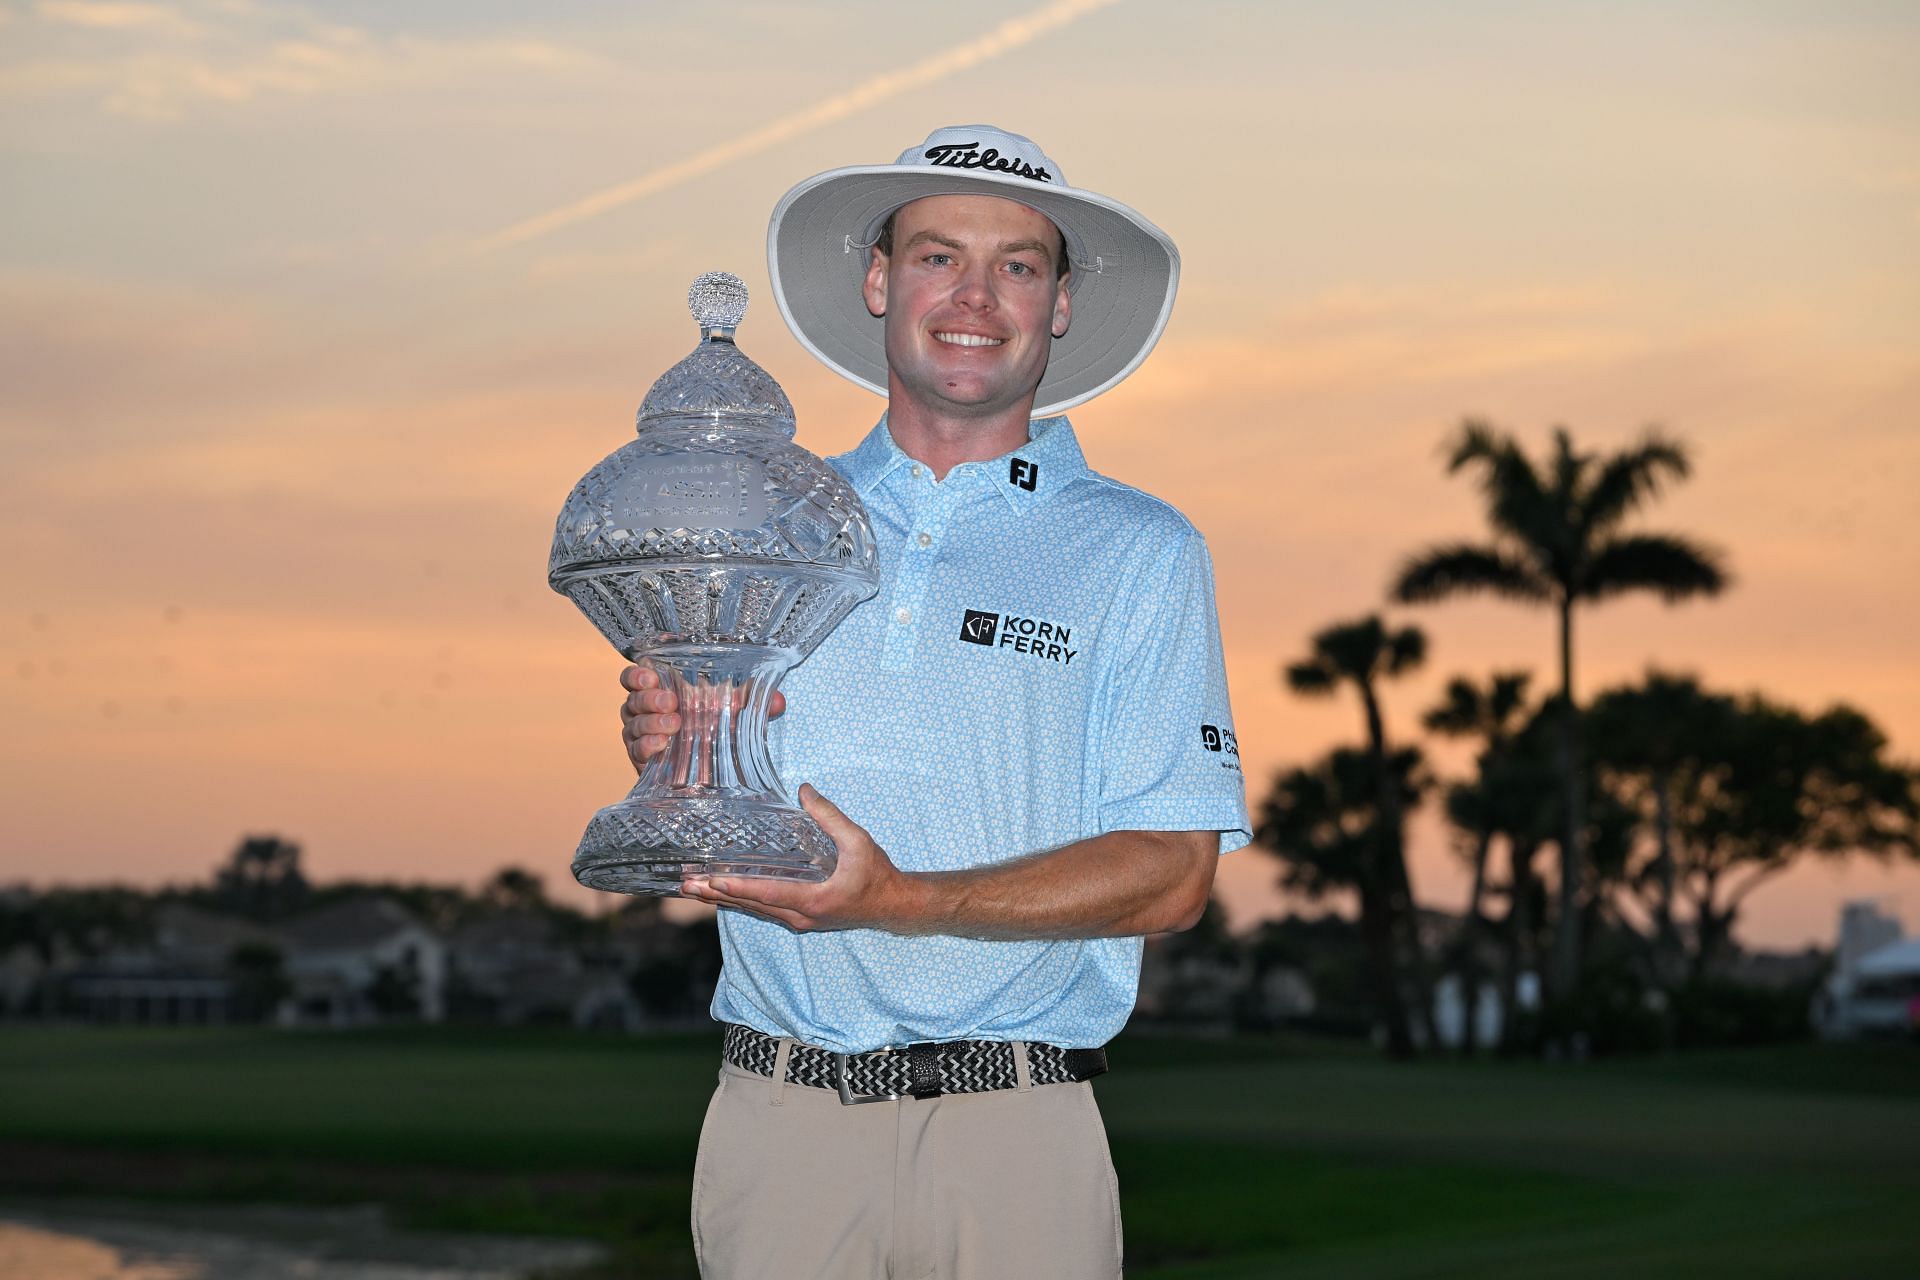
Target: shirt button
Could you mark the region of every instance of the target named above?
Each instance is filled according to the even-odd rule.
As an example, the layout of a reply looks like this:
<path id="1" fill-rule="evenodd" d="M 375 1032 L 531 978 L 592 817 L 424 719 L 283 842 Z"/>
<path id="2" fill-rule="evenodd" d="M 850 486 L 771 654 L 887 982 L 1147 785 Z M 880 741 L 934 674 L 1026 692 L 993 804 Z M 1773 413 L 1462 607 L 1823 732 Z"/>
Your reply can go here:
<path id="1" fill-rule="evenodd" d="M 915 478 L 920 478 L 924 473 L 924 468 L 916 463 L 911 469 L 911 475 Z"/>
<path id="2" fill-rule="evenodd" d="M 902 625 L 908 624 L 911 620 L 911 613 L 909 609 L 903 607 L 896 610 L 895 615 L 896 622 Z"/>
<path id="3" fill-rule="evenodd" d="M 917 537 L 917 542 L 920 547 L 924 548 L 930 546 L 932 541 L 931 535 L 925 532 L 920 532 Z"/>

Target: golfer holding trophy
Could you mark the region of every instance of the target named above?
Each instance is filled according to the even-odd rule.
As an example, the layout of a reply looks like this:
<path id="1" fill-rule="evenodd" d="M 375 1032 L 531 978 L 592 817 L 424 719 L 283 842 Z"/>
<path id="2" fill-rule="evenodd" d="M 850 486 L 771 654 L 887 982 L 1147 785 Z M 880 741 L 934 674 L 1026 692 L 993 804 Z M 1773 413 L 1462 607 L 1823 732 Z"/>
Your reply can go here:
<path id="1" fill-rule="evenodd" d="M 584 585 L 605 546 L 568 561 L 556 539 L 555 579 L 629 655 L 624 735 L 642 785 L 581 847 L 582 880 L 628 891 L 672 892 L 717 906 L 724 959 L 712 1014 L 727 1026 L 719 1084 L 703 1127 L 693 1191 L 693 1233 L 703 1275 L 723 1280 L 906 1276 L 990 1280 L 1119 1276 L 1122 1254 L 1117 1185 L 1091 1086 L 1135 999 L 1143 935 L 1192 926 L 1208 902 L 1217 856 L 1251 839 L 1224 675 L 1209 554 L 1191 522 L 1167 504 L 1090 469 L 1063 411 L 1118 383 L 1145 359 L 1165 326 L 1176 292 L 1179 256 L 1166 234 L 1124 204 L 1068 185 L 1059 166 L 1029 139 L 983 125 L 940 129 L 889 164 L 837 169 L 800 182 L 775 207 L 767 245 L 775 302 L 800 342 L 835 371 L 887 397 L 887 412 L 859 446 L 814 474 L 790 454 L 736 457 L 735 410 L 792 425 L 791 410 L 721 350 L 730 389 L 674 402 L 692 414 L 591 512 L 571 507 L 575 550 L 618 525 L 622 544 L 674 544 L 649 588 Z M 707 574 L 744 546 L 776 564 Z M 1205 437 L 1170 421 L 1168 438 L 1203 449 Z M 783 816 L 791 783 L 807 824 Z M 709 334 L 731 326 L 710 308 L 700 321 Z M 763 745 L 735 750 L 739 722 Z M 794 538 L 764 533 L 786 513 Z"/>

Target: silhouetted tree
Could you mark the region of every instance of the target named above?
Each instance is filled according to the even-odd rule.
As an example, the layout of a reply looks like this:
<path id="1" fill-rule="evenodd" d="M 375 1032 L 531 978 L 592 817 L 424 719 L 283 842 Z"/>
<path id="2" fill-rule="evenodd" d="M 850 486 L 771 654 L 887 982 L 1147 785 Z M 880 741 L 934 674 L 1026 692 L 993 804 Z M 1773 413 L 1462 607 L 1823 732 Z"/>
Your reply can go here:
<path id="1" fill-rule="evenodd" d="M 1885 735 L 1863 714 L 1843 704 L 1813 717 L 1753 693 L 1734 703 L 1724 732 L 1718 736 L 1696 783 L 1676 807 L 1678 893 L 1690 900 L 1696 925 L 1692 977 L 1706 977 L 1725 946 L 1742 904 L 1759 885 L 1779 874 L 1800 857 L 1866 855 L 1880 859 L 1920 856 L 1920 772 L 1887 760 Z"/>
<path id="2" fill-rule="evenodd" d="M 1496 887 L 1505 900 L 1505 912 L 1498 926 L 1504 955 L 1500 985 L 1503 1012 L 1503 1048 L 1520 1048 L 1519 991 L 1523 974 L 1540 975 L 1544 966 L 1547 911 L 1546 885 L 1537 865 L 1541 849 L 1555 838 L 1563 792 L 1550 755 L 1522 749 L 1488 770 L 1484 794 L 1489 804 L 1487 819 L 1507 843 L 1507 877 Z M 1522 738 L 1538 738 L 1542 719 L 1536 715 L 1533 727 Z"/>
<path id="3" fill-rule="evenodd" d="M 1732 728 L 1733 699 L 1705 692 L 1694 677 L 1650 670 L 1640 684 L 1607 690 L 1595 699 L 1587 715 L 1589 740 L 1605 786 L 1636 812 L 1653 833 L 1654 855 L 1629 883 L 1652 898 L 1653 945 L 1652 981 L 1669 993 L 1682 978 L 1685 953 L 1675 909 L 1678 893 L 1678 858 L 1675 847 L 1675 809 L 1682 796 L 1695 794 L 1709 761 Z"/>
<path id="4" fill-rule="evenodd" d="M 1584 873 L 1585 794 L 1573 673 L 1574 608 L 1636 590 L 1650 590 L 1670 603 L 1723 590 L 1727 580 L 1717 552 L 1678 536 L 1620 532 L 1625 519 L 1657 494 L 1664 480 L 1685 478 L 1690 468 L 1684 448 L 1650 428 L 1639 444 L 1608 456 L 1577 452 L 1565 428 L 1555 428 L 1552 455 L 1537 468 L 1514 439 L 1481 422 L 1468 421 L 1448 449 L 1448 472 L 1478 468 L 1494 540 L 1485 544 L 1458 543 L 1435 546 L 1408 559 L 1391 586 L 1392 598 L 1410 604 L 1483 591 L 1527 603 L 1552 605 L 1558 617 L 1560 671 L 1558 761 L 1564 793 L 1559 904 L 1552 979 L 1556 990 L 1569 993 L 1577 981 L 1581 954 L 1579 927 Z"/>
<path id="5" fill-rule="evenodd" d="M 1335 751 L 1315 765 L 1282 772 L 1261 808 L 1256 821 L 1255 842 L 1283 860 L 1282 885 L 1317 900 L 1349 890 L 1357 895 L 1374 996 L 1386 1032 L 1388 1053 L 1400 1058 L 1412 1055 L 1415 1045 L 1402 969 L 1397 953 L 1393 882 L 1379 867 L 1381 814 L 1377 766 L 1368 752 L 1345 749 Z M 1396 750 L 1388 760 L 1396 813 L 1417 802 L 1424 779 L 1417 747 Z"/>
<path id="6" fill-rule="evenodd" d="M 486 884 L 481 891 L 482 901 L 498 910 L 544 911 L 549 905 L 541 878 L 528 870 L 515 866 L 501 868 Z"/>
<path id="7" fill-rule="evenodd" d="M 1484 906 L 1490 851 L 1496 832 L 1497 798 L 1490 793 L 1493 777 L 1506 764 L 1514 739 L 1527 720 L 1527 671 L 1494 673 L 1483 687 L 1460 675 L 1447 684 L 1442 702 L 1425 713 L 1423 725 L 1440 736 L 1471 741 L 1478 745 L 1474 779 L 1447 787 L 1444 802 L 1449 820 L 1469 837 L 1469 856 L 1472 873 L 1470 893 L 1461 928 L 1450 960 L 1461 986 L 1465 1012 L 1462 1051 L 1474 1053 L 1481 979 L 1480 944 L 1486 930 Z"/>
<path id="8" fill-rule="evenodd" d="M 1405 855 L 1405 817 L 1379 696 L 1379 683 L 1417 669 L 1426 656 L 1425 636 L 1416 628 L 1389 629 L 1378 615 L 1325 628 L 1312 638 L 1310 657 L 1284 667 L 1284 680 L 1291 690 L 1303 696 L 1332 696 L 1344 685 L 1351 685 L 1360 700 L 1366 733 L 1367 757 L 1374 781 L 1375 845 L 1368 873 L 1378 878 L 1377 887 L 1396 948 L 1395 968 L 1411 981 L 1417 994 L 1413 1012 L 1418 1029 L 1431 1042 L 1431 993 Z"/>
<path id="9" fill-rule="evenodd" d="M 215 901 L 227 910 L 257 921 L 271 921 L 291 914 L 304 906 L 310 889 L 300 866 L 301 846 L 274 835 L 245 836 L 224 865 L 215 872 Z"/>

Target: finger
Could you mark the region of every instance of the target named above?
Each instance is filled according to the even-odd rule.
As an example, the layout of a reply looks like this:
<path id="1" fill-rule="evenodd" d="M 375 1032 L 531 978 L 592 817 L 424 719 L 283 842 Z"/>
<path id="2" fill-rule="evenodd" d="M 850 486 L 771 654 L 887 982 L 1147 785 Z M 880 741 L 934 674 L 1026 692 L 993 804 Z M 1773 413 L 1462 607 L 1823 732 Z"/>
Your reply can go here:
<path id="1" fill-rule="evenodd" d="M 682 718 L 677 714 L 646 714 L 627 717 L 623 719 L 623 723 L 628 726 L 629 735 L 635 737 L 646 735 L 671 735 L 679 730 Z"/>
<path id="2" fill-rule="evenodd" d="M 711 891 L 732 903 L 746 903 L 757 909 L 772 909 L 792 911 L 811 916 L 809 908 L 817 906 L 822 883 L 768 878 L 731 876 L 707 879 Z"/>
<path id="3" fill-rule="evenodd" d="M 710 901 L 780 918 L 787 924 L 802 923 L 810 927 L 819 927 L 814 909 L 821 886 L 817 884 L 755 877 L 705 877 L 705 885 Z"/>
<path id="4" fill-rule="evenodd" d="M 644 725 L 638 721 L 629 721 L 622 726 L 622 741 L 630 753 L 641 751 L 650 756 L 664 750 L 673 738 L 672 732 L 660 732 L 657 726 Z"/>
<path id="5" fill-rule="evenodd" d="M 727 907 L 767 919 L 799 932 L 809 931 L 817 927 L 816 922 L 803 912 L 720 891 L 712 881 L 701 878 L 689 878 L 682 883 L 682 895 L 719 907 Z"/>
<path id="6" fill-rule="evenodd" d="M 787 707 L 787 701 L 783 693 L 776 690 L 771 694 L 769 702 L 769 719 L 778 717 L 783 714 Z"/>
<path id="7" fill-rule="evenodd" d="M 798 794 L 803 808 L 839 847 L 844 848 L 864 835 L 864 831 L 809 783 L 802 783 Z"/>
<path id="8" fill-rule="evenodd" d="M 625 667 L 620 674 L 620 682 L 623 687 L 631 691 L 639 691 L 658 688 L 661 682 L 658 673 L 648 666 L 636 664 Z"/>
<path id="9" fill-rule="evenodd" d="M 630 693 L 622 704 L 623 710 L 630 714 L 674 712 L 678 709 L 678 697 L 671 689 L 651 689 Z"/>

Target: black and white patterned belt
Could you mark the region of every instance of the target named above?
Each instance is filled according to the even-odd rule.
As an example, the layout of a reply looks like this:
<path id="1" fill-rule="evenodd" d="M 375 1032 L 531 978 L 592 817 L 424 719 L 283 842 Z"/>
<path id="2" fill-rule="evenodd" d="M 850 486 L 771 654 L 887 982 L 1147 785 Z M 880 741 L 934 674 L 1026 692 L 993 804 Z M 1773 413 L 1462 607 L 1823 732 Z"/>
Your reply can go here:
<path id="1" fill-rule="evenodd" d="M 790 1049 L 785 1076 L 788 1083 L 837 1090 L 843 1103 L 851 1104 L 1009 1089 L 1019 1086 L 1015 1048 L 1008 1042 L 966 1040 L 919 1043 L 854 1054 L 837 1053 L 795 1041 Z M 1083 1081 L 1108 1071 L 1105 1049 L 1070 1049 L 1030 1042 L 1025 1046 L 1030 1084 L 1041 1085 Z M 724 1060 L 755 1074 L 773 1077 L 780 1040 L 743 1026 L 728 1024 L 723 1051 Z"/>

